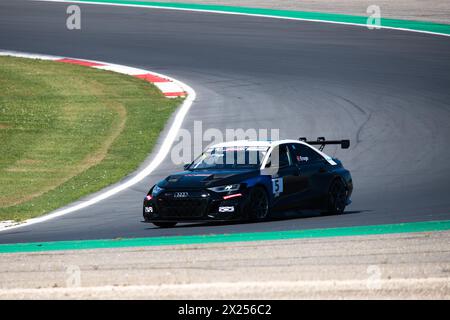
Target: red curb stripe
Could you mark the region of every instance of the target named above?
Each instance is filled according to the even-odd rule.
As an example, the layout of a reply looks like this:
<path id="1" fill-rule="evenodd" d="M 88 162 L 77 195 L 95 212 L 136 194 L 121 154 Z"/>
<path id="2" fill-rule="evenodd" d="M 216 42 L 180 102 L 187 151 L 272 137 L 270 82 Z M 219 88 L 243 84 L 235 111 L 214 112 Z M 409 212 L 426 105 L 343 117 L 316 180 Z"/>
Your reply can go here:
<path id="1" fill-rule="evenodd" d="M 65 58 L 54 60 L 60 62 L 78 65 L 90 67 L 103 66 L 109 66 L 105 64 L 94 62 L 84 60 Z M 148 74 L 134 75 L 134 77 L 147 81 L 151 83 L 166 83 L 171 81 L 167 79 L 153 74 L 147 73 Z M 167 97 L 185 97 L 188 93 L 180 91 L 182 92 L 161 92 Z"/>
<path id="2" fill-rule="evenodd" d="M 186 96 L 186 92 L 164 92 L 163 94 L 166 96 Z"/>
<path id="3" fill-rule="evenodd" d="M 170 82 L 169 80 L 155 75 L 149 74 L 144 74 L 140 75 L 135 75 L 134 77 L 145 80 L 152 83 L 163 82 Z"/>
<path id="4" fill-rule="evenodd" d="M 104 64 L 93 62 L 80 60 L 74 59 L 65 58 L 56 60 L 57 62 L 61 62 L 65 63 L 74 64 L 78 65 L 91 67 L 96 66 L 105 66 Z"/>

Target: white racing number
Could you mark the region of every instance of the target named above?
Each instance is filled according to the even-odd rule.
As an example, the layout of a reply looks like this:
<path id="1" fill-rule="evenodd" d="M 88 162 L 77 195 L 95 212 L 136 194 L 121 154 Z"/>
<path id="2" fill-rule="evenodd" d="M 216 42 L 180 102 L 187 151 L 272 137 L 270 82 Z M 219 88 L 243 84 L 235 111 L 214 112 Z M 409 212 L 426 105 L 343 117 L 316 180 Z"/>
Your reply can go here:
<path id="1" fill-rule="evenodd" d="M 283 178 L 282 177 L 278 178 L 272 179 L 272 189 L 273 193 L 276 197 L 280 195 L 283 191 Z"/>

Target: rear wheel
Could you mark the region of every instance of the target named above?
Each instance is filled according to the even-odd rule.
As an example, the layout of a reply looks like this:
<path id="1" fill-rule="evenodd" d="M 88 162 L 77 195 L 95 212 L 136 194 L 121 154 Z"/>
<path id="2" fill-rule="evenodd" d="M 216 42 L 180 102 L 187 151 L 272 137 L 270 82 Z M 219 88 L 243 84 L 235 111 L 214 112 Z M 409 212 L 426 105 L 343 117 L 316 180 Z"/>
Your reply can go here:
<path id="1" fill-rule="evenodd" d="M 250 191 L 248 208 L 249 212 L 249 218 L 256 220 L 262 220 L 266 219 L 269 215 L 270 211 L 268 198 L 267 193 L 262 187 L 255 187 Z"/>
<path id="2" fill-rule="evenodd" d="M 339 214 L 344 212 L 346 205 L 348 193 L 346 188 L 344 184 L 341 179 L 335 179 L 331 184 L 329 188 L 328 194 L 327 207 L 327 214 Z"/>
<path id="3" fill-rule="evenodd" d="M 178 223 L 176 222 L 153 222 L 154 225 L 161 228 L 169 228 L 173 227 Z"/>

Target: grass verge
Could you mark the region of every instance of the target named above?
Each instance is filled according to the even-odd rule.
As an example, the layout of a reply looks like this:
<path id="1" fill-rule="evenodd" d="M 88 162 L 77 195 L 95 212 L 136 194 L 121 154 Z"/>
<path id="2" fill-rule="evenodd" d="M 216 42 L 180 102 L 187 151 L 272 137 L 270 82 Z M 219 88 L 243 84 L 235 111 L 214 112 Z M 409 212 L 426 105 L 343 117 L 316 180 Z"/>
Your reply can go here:
<path id="1" fill-rule="evenodd" d="M 23 220 L 41 215 L 74 201 L 118 181 L 138 167 L 152 149 L 167 120 L 180 103 L 181 99 L 166 99 L 153 84 L 132 77 L 107 71 L 55 62 L 8 57 L 0 57 L 0 220 Z"/>

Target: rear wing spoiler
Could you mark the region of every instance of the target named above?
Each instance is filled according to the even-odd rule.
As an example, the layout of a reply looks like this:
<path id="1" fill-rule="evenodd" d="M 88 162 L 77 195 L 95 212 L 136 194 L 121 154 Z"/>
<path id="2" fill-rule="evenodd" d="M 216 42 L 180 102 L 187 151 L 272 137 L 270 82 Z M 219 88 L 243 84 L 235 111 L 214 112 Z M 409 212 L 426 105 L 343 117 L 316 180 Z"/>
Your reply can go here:
<path id="1" fill-rule="evenodd" d="M 320 145 L 319 150 L 322 151 L 326 145 L 341 145 L 342 150 L 343 149 L 348 149 L 350 145 L 350 141 L 349 139 L 339 140 L 326 140 L 325 137 L 318 137 L 316 141 L 311 141 L 313 140 L 308 141 L 305 137 L 300 137 L 299 140 L 308 144 L 313 145 Z"/>

